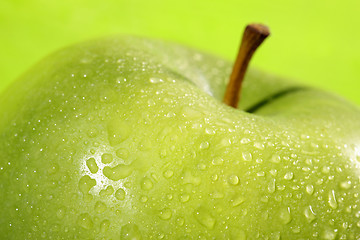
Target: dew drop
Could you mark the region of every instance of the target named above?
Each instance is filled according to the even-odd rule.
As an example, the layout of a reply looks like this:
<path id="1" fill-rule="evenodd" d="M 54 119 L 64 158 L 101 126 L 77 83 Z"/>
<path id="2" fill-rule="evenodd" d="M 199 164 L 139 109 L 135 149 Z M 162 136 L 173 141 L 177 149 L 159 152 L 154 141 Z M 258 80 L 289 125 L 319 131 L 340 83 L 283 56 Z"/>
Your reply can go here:
<path id="1" fill-rule="evenodd" d="M 116 150 L 116 156 L 122 159 L 127 159 L 129 155 L 129 151 L 127 149 L 123 148 L 120 148 Z"/>
<path id="2" fill-rule="evenodd" d="M 194 216 L 197 221 L 203 226 L 209 229 L 213 229 L 215 225 L 216 221 L 205 208 L 199 207 L 201 208 L 196 209 L 195 213 L 194 211 Z"/>
<path id="3" fill-rule="evenodd" d="M 56 214 L 59 219 L 63 219 L 66 213 L 66 211 L 64 207 L 60 207 L 57 211 L 57 213 Z"/>
<path id="4" fill-rule="evenodd" d="M 340 183 L 340 187 L 345 190 L 347 190 L 351 188 L 351 181 L 345 181 Z"/>
<path id="5" fill-rule="evenodd" d="M 285 208 L 282 208 L 279 213 L 279 217 L 281 221 L 283 224 L 287 224 L 292 220 L 291 216 L 290 209 L 289 207 Z"/>
<path id="6" fill-rule="evenodd" d="M 114 190 L 112 186 L 107 186 L 107 187 L 106 189 L 102 189 L 99 193 L 100 196 L 109 196 L 113 194 Z"/>
<path id="7" fill-rule="evenodd" d="M 113 157 L 112 155 L 108 153 L 104 153 L 101 157 L 101 162 L 105 164 L 108 164 L 112 162 L 113 161 Z"/>
<path id="8" fill-rule="evenodd" d="M 271 157 L 271 162 L 276 163 L 280 163 L 281 159 L 279 155 L 275 154 Z"/>
<path id="9" fill-rule="evenodd" d="M 270 181 L 267 188 L 269 189 L 267 190 L 271 193 L 274 193 L 276 189 L 276 183 L 275 185 L 276 181 L 277 180 L 274 179 L 270 180 Z"/>
<path id="10" fill-rule="evenodd" d="M 108 230 L 110 226 L 110 221 L 108 220 L 103 220 L 100 224 L 100 232 L 102 233 L 106 233 Z"/>
<path id="11" fill-rule="evenodd" d="M 252 159 L 252 154 L 248 152 L 243 152 L 242 155 L 243 160 L 246 161 L 251 161 Z"/>
<path id="12" fill-rule="evenodd" d="M 305 208 L 304 213 L 304 214 L 308 221 L 310 223 L 316 219 L 316 216 L 311 206 L 309 206 Z"/>
<path id="13" fill-rule="evenodd" d="M 86 162 L 86 164 L 91 173 L 93 173 L 93 174 L 97 172 L 99 168 L 98 167 L 94 158 L 89 158 Z"/>
<path id="14" fill-rule="evenodd" d="M 141 232 L 136 224 L 129 223 L 123 226 L 122 226 L 121 230 L 120 239 L 123 240 L 141 240 L 142 238 Z"/>
<path id="15" fill-rule="evenodd" d="M 242 204 L 245 200 L 245 198 L 243 196 L 239 195 L 235 195 L 230 201 L 232 206 L 235 207 L 236 207 Z"/>
<path id="16" fill-rule="evenodd" d="M 97 136 L 97 132 L 96 129 L 91 129 L 87 131 L 87 133 L 88 137 L 93 138 Z"/>
<path id="17" fill-rule="evenodd" d="M 229 181 L 228 182 L 232 185 L 238 185 L 240 181 L 238 177 L 239 176 L 233 175 L 232 174 L 229 178 Z"/>
<path id="18" fill-rule="evenodd" d="M 147 102 L 147 103 L 149 107 L 157 105 L 156 104 L 156 103 L 153 99 L 149 99 Z"/>
<path id="19" fill-rule="evenodd" d="M 48 173 L 50 174 L 54 174 L 59 171 L 59 165 L 55 163 L 56 164 L 51 165 L 48 169 Z"/>
<path id="20" fill-rule="evenodd" d="M 173 175 L 175 173 L 171 170 L 166 170 L 165 172 L 164 170 L 163 176 L 168 179 L 169 177 L 170 179 Z"/>
<path id="21" fill-rule="evenodd" d="M 155 84 L 164 82 L 164 80 L 160 78 L 156 77 L 151 77 L 149 80 L 149 82 Z"/>
<path id="22" fill-rule="evenodd" d="M 182 177 L 183 183 L 186 184 L 195 184 L 193 185 L 197 186 L 201 184 L 201 178 L 198 176 L 193 176 L 190 171 L 185 171 Z"/>
<path id="23" fill-rule="evenodd" d="M 124 189 L 120 188 L 115 192 L 115 198 L 119 200 L 124 200 L 126 195 L 126 193 Z"/>
<path id="24" fill-rule="evenodd" d="M 88 230 L 92 229 L 93 225 L 93 222 L 89 214 L 87 213 L 83 213 L 85 214 L 80 214 L 77 221 L 77 224 L 81 227 Z"/>
<path id="25" fill-rule="evenodd" d="M 92 187 L 94 187 L 96 184 L 96 180 L 91 178 L 90 176 L 86 175 L 82 177 L 81 177 L 79 181 L 79 187 L 80 191 L 84 194 L 88 194 L 88 193 Z"/>
<path id="26" fill-rule="evenodd" d="M 144 190 L 149 190 L 153 188 L 153 184 L 151 180 L 148 178 L 146 177 L 142 179 L 141 184 L 141 188 Z"/>
<path id="27" fill-rule="evenodd" d="M 205 141 L 200 144 L 200 148 L 201 150 L 208 149 L 210 145 L 209 142 Z"/>
<path id="28" fill-rule="evenodd" d="M 205 128 L 205 133 L 211 135 L 215 134 L 215 130 L 209 128 Z"/>
<path id="29" fill-rule="evenodd" d="M 287 180 L 292 180 L 293 178 L 293 174 L 294 176 L 293 172 L 288 172 L 284 175 L 284 179 Z"/>
<path id="30" fill-rule="evenodd" d="M 181 217 L 176 219 L 176 223 L 180 226 L 183 226 L 185 222 L 184 218 Z"/>
<path id="31" fill-rule="evenodd" d="M 94 208 L 97 213 L 103 213 L 106 209 L 107 208 L 105 203 L 101 202 L 102 201 L 97 201 L 95 204 Z"/>
<path id="32" fill-rule="evenodd" d="M 224 161 L 221 157 L 216 157 L 212 160 L 212 164 L 215 165 L 221 165 L 225 162 Z"/>
<path id="33" fill-rule="evenodd" d="M 148 201 L 148 197 L 146 196 L 141 196 L 140 200 L 142 203 L 146 203 Z"/>
<path id="34" fill-rule="evenodd" d="M 188 107 L 184 107 L 182 110 L 182 114 L 185 118 L 196 119 L 201 118 L 202 114 L 199 112 L 193 109 Z"/>
<path id="35" fill-rule="evenodd" d="M 210 197 L 213 199 L 220 199 L 224 198 L 224 193 L 217 191 L 213 191 L 215 192 L 210 193 Z"/>
<path id="36" fill-rule="evenodd" d="M 335 240 L 336 238 L 337 233 L 333 231 L 334 230 L 327 228 L 329 229 L 325 229 L 322 234 L 322 239 L 327 240 Z"/>
<path id="37" fill-rule="evenodd" d="M 172 215 L 172 211 L 170 209 L 166 208 L 162 210 L 161 209 L 159 216 L 160 218 L 164 220 L 168 220 L 170 219 Z"/>
<path id="38" fill-rule="evenodd" d="M 264 149 L 264 144 L 257 142 L 255 142 L 254 145 L 255 148 L 262 150 Z"/>
<path id="39" fill-rule="evenodd" d="M 108 137 L 109 142 L 111 146 L 114 146 L 119 144 L 124 141 L 129 137 L 130 133 L 130 129 L 131 129 L 126 122 L 118 119 L 110 122 L 109 123 L 107 127 Z"/>
<path id="40" fill-rule="evenodd" d="M 115 181 L 119 181 L 117 180 L 123 179 L 131 175 L 132 171 L 133 171 L 133 167 L 129 165 L 120 164 L 114 167 L 105 166 L 103 170 L 103 174 L 109 179 Z"/>
<path id="41" fill-rule="evenodd" d="M 312 195 L 314 192 L 314 186 L 310 184 L 306 186 L 306 192 L 310 195 Z"/>
<path id="42" fill-rule="evenodd" d="M 189 201 L 190 197 L 190 195 L 186 193 L 182 194 L 180 196 L 180 202 L 184 203 Z"/>
<path id="43" fill-rule="evenodd" d="M 336 209 L 338 206 L 337 200 L 336 199 L 335 192 L 336 191 L 332 190 L 328 193 L 328 201 L 329 205 L 331 208 Z"/>

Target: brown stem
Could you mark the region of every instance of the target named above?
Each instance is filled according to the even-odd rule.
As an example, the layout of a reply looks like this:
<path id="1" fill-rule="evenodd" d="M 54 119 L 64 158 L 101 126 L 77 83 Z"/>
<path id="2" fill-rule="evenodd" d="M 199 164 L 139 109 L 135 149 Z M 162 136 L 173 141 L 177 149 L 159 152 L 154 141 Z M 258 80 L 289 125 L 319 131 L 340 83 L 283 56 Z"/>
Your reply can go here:
<path id="1" fill-rule="evenodd" d="M 253 54 L 258 47 L 270 33 L 268 27 L 264 25 L 260 24 L 250 24 L 245 28 L 240 48 L 235 62 L 233 68 L 227 88 L 225 94 L 223 102 L 228 105 L 237 108 L 240 97 L 241 88 L 244 77 L 250 60 Z"/>

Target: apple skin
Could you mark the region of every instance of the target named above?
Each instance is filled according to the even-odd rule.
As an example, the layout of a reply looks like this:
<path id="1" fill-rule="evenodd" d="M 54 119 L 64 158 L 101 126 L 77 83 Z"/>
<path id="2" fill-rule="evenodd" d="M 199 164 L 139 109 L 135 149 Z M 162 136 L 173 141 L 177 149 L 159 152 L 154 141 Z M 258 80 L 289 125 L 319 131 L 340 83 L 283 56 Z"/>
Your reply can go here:
<path id="1" fill-rule="evenodd" d="M 80 44 L 60 51 L 47 58 L 26 73 L 0 96 L 0 202 L 1 206 L 0 235 L 5 239 L 196 239 L 360 239 L 359 163 L 360 157 L 360 109 L 331 94 L 307 88 L 287 94 L 264 105 L 252 114 L 243 111 L 271 95 L 299 85 L 255 71 L 248 72 L 239 109 L 228 107 L 221 102 L 232 63 L 175 44 L 132 37 L 115 37 Z"/>

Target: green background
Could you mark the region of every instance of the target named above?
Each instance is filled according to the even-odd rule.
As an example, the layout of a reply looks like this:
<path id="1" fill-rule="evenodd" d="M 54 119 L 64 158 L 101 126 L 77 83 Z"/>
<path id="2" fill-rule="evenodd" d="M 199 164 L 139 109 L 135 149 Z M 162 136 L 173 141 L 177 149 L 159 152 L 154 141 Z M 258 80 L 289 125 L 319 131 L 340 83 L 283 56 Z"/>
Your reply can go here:
<path id="1" fill-rule="evenodd" d="M 0 0 L 0 91 L 40 59 L 58 49 L 77 42 L 102 36 L 117 34 L 132 34 L 167 39 L 186 44 L 233 60 L 237 50 L 244 26 L 251 22 L 261 22 L 270 26 L 272 35 L 261 48 L 252 62 L 252 66 L 269 72 L 288 77 L 335 92 L 360 105 L 360 95 L 358 91 L 360 84 L 360 55 L 359 32 L 360 20 L 359 13 L 360 1 L 356 0 L 335 1 L 331 0 L 303 0 L 299 1 L 279 0 L 224 0 L 220 1 L 204 0 L 183 0 L 179 1 L 159 0 L 51 0 Z"/>

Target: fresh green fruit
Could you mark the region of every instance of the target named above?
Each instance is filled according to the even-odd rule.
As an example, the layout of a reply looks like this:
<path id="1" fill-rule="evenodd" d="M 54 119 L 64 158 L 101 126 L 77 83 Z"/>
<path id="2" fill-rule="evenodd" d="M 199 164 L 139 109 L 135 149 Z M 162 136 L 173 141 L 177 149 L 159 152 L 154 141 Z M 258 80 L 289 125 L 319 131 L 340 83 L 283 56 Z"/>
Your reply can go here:
<path id="1" fill-rule="evenodd" d="M 84 43 L 58 52 L 42 61 L 9 88 L 0 98 L 0 202 L 1 206 L 0 235 L 4 239 L 254 239 L 360 239 L 359 163 L 360 157 L 360 109 L 337 97 L 255 71 L 250 71 L 244 84 L 240 111 L 221 103 L 232 64 L 222 60 L 175 44 L 130 37 L 120 37 Z M 271 96 L 277 97 L 259 104 Z M 242 111 L 251 108 L 253 113 Z"/>

